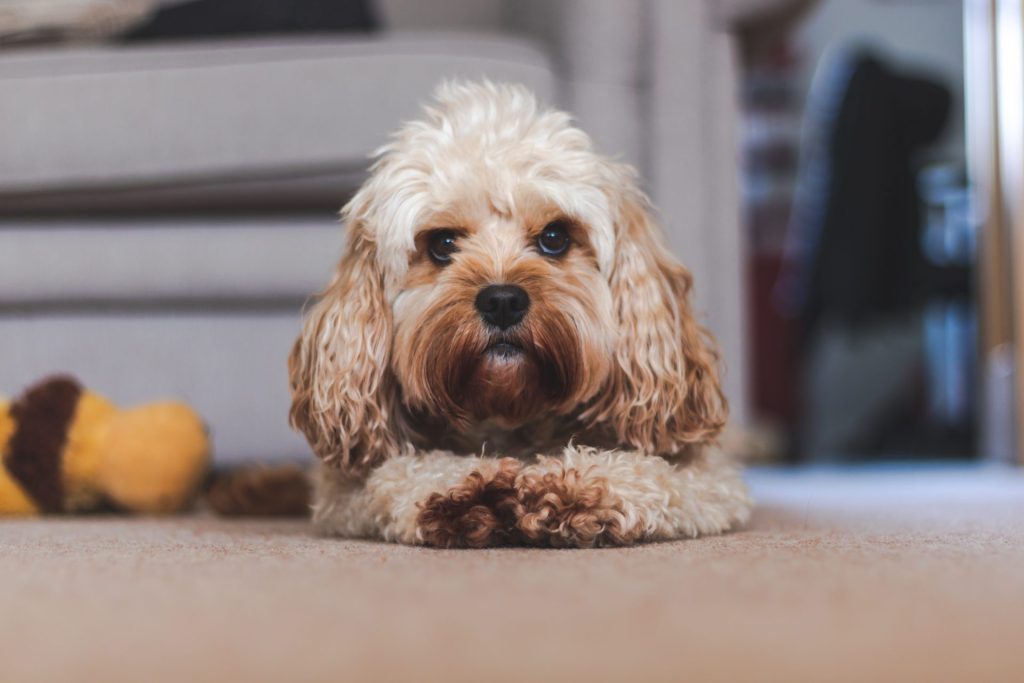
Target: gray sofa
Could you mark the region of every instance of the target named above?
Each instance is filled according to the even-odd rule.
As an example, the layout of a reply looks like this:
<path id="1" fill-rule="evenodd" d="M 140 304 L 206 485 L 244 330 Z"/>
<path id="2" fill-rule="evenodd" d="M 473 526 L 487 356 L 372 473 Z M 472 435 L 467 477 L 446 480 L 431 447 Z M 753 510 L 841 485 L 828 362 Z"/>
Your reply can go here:
<path id="1" fill-rule="evenodd" d="M 736 185 L 734 56 L 723 7 L 737 4 L 670 0 L 484 0 L 479 2 L 391 0 L 383 5 L 393 30 L 383 34 L 117 47 L 29 49 L 0 54 L 0 390 L 9 394 L 49 371 L 68 371 L 120 402 L 172 396 L 192 401 L 209 422 L 219 459 L 303 457 L 307 447 L 288 429 L 285 361 L 305 299 L 326 282 L 343 240 L 335 213 L 364 175 L 367 157 L 444 77 L 486 78 L 527 83 L 545 100 L 571 109 L 603 150 L 638 164 L 662 210 L 672 246 L 696 274 L 698 306 L 723 344 L 728 368 L 727 389 L 741 422 L 745 405 L 740 237 Z"/>

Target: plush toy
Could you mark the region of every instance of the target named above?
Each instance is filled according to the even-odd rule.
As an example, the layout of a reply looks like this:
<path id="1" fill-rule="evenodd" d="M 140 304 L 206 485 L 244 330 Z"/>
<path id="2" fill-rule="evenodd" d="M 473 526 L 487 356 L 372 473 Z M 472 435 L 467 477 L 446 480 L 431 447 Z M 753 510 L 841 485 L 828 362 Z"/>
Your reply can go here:
<path id="1" fill-rule="evenodd" d="M 210 447 L 204 424 L 190 407 L 177 402 L 161 402 L 123 410 L 68 377 L 52 377 L 34 386 L 13 402 L 0 401 L 0 515 L 86 512 L 105 509 L 144 513 L 168 513 L 180 510 L 192 500 L 208 468 Z"/>

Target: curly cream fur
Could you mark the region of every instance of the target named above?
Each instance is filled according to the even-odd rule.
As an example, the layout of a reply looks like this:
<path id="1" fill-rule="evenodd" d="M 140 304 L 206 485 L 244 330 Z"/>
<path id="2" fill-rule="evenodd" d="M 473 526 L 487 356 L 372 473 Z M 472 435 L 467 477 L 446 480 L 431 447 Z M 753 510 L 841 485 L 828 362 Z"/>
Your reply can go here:
<path id="1" fill-rule="evenodd" d="M 726 421 L 727 407 L 719 385 L 715 345 L 690 308 L 691 276 L 669 253 L 632 169 L 601 156 L 565 113 L 542 108 L 525 88 L 487 83 L 443 85 L 422 119 L 407 124 L 379 152 L 370 177 L 342 212 L 350 233 L 335 277 L 311 309 L 289 362 L 293 401 L 290 419 L 324 461 L 316 494 L 315 522 L 325 532 L 411 543 L 475 547 L 507 543 L 583 546 L 632 543 L 725 531 L 744 520 L 750 503 L 736 469 L 710 449 Z M 514 327 L 499 330 L 482 322 L 473 301 L 490 284 L 514 285 L 529 295 L 529 311 Z M 554 224 L 564 231 L 572 248 L 555 259 L 536 247 L 540 234 Z M 445 264 L 430 256 L 428 245 L 439 229 L 454 236 L 458 252 Z"/>
<path id="2" fill-rule="evenodd" d="M 434 451 L 393 457 L 371 472 L 365 481 L 354 481 L 335 467 L 321 466 L 314 481 L 313 521 L 320 533 L 354 537 L 378 537 L 390 541 L 410 544 L 423 542 L 415 522 L 420 511 L 419 504 L 435 492 L 449 490 L 475 471 L 496 471 L 499 465 L 497 459 L 459 456 L 447 452 Z"/>
<path id="3" fill-rule="evenodd" d="M 639 541 L 653 541 L 720 533 L 747 521 L 751 503 L 737 467 L 717 451 L 710 451 L 694 463 L 680 464 L 639 451 L 608 451 L 568 445 L 560 457 L 540 457 L 520 473 L 517 485 L 527 499 L 527 509 L 519 523 L 521 528 L 539 532 L 535 539 L 566 546 L 617 545 Z M 575 504 L 590 491 L 600 491 L 600 497 L 581 506 Z M 545 481 L 571 482 L 571 486 L 553 487 Z"/>
<path id="4" fill-rule="evenodd" d="M 381 291 L 381 285 L 372 257 L 372 249 L 357 226 L 352 229 L 348 254 L 328 288 L 310 312 L 289 361 L 293 401 L 290 416 L 292 425 L 304 432 L 315 452 L 328 463 L 337 465 L 354 474 L 364 473 L 401 449 L 391 416 L 394 409 L 393 383 L 388 370 L 390 325 Z"/>
<path id="5" fill-rule="evenodd" d="M 676 455 L 688 445 L 705 443 L 718 435 L 725 426 L 727 406 L 717 378 L 718 356 L 705 329 L 699 325 L 690 309 L 689 297 L 693 282 L 689 272 L 672 258 L 646 207 L 647 199 L 636 190 L 622 191 L 621 207 L 622 217 L 616 266 L 610 278 L 620 329 L 631 331 L 628 342 L 619 346 L 616 355 L 616 369 L 601 400 L 584 414 L 584 419 L 613 426 L 620 442 L 630 444 L 654 453 Z"/>
<path id="6" fill-rule="evenodd" d="M 738 469 L 719 453 L 711 451 L 697 462 L 682 465 L 636 451 L 607 451 L 571 445 L 559 457 L 541 456 L 520 468 L 514 480 L 514 497 L 519 509 L 509 537 L 524 543 L 559 546 L 586 547 L 670 539 L 720 533 L 747 521 L 751 504 Z M 330 467 L 321 467 L 317 481 L 313 520 L 319 532 L 352 537 L 376 537 L 409 544 L 426 543 L 418 518 L 434 494 L 451 491 L 470 478 L 489 479 L 502 469 L 501 459 L 457 455 L 435 451 L 392 458 L 373 471 L 363 483 L 354 482 Z"/>

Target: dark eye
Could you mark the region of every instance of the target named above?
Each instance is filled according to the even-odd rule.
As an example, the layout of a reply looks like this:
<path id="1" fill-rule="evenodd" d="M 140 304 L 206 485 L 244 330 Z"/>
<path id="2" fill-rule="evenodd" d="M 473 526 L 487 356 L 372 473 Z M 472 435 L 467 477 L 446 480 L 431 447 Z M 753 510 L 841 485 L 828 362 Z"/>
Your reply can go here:
<path id="1" fill-rule="evenodd" d="M 566 226 L 562 223 L 557 221 L 548 224 L 538 237 L 537 241 L 538 247 L 543 254 L 549 256 L 560 256 L 566 252 L 570 244 L 570 240 Z"/>
<path id="2" fill-rule="evenodd" d="M 458 251 L 457 244 L 457 234 L 451 230 L 438 230 L 430 235 L 428 245 L 429 256 L 436 264 L 443 265 L 450 263 L 452 259 L 452 255 Z"/>

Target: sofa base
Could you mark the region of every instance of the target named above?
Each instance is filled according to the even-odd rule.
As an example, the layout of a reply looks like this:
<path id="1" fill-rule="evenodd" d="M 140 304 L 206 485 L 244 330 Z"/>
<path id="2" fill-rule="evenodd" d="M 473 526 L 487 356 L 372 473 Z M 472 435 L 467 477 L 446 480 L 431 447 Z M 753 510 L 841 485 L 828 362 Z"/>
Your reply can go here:
<path id="1" fill-rule="evenodd" d="M 73 373 L 88 387 L 125 405 L 164 398 L 180 399 L 191 403 L 209 425 L 217 464 L 253 460 L 305 459 L 311 456 L 303 439 L 288 428 L 289 397 L 286 364 L 287 356 L 300 327 L 299 304 L 277 311 L 233 309 L 190 311 L 166 311 L 54 312 L 0 315 L 0 393 L 13 396 L 42 377 L 54 373 Z"/>

